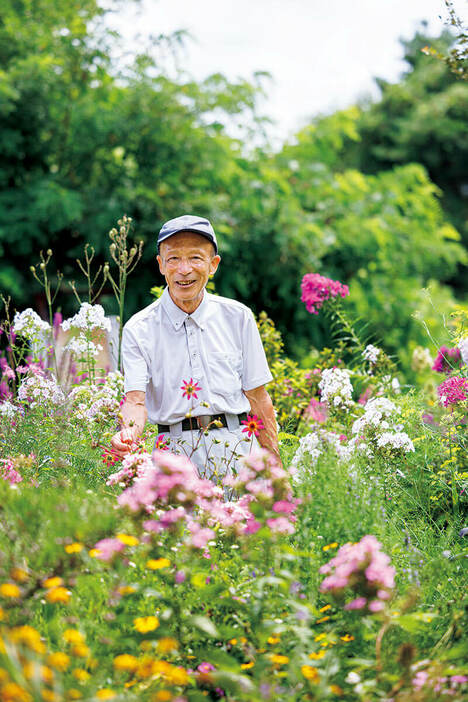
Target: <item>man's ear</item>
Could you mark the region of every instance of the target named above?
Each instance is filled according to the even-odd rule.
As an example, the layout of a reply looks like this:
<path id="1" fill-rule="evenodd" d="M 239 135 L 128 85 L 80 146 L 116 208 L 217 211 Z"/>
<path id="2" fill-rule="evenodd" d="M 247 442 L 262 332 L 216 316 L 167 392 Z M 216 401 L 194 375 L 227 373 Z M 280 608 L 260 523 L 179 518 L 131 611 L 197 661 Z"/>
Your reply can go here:
<path id="1" fill-rule="evenodd" d="M 221 257 L 217 254 L 211 259 L 210 266 L 210 277 L 214 276 L 221 260 Z"/>
<path id="2" fill-rule="evenodd" d="M 164 277 L 165 273 L 165 268 L 163 260 L 159 254 L 156 256 L 159 267 L 160 272 Z"/>

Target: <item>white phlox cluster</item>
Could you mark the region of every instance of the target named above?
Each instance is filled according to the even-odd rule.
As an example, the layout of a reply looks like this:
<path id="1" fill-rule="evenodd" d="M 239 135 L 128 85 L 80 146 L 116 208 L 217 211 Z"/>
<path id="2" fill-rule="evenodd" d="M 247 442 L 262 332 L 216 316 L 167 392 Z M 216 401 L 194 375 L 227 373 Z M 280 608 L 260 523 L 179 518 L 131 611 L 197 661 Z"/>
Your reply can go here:
<path id="1" fill-rule="evenodd" d="M 116 417 L 119 411 L 121 398 L 123 393 L 123 376 L 119 371 L 109 373 L 106 377 L 105 382 L 101 384 L 85 385 L 80 385 L 73 389 L 69 395 L 69 399 L 72 404 L 75 415 L 80 421 L 98 423 L 108 418 L 109 416 Z"/>
<path id="2" fill-rule="evenodd" d="M 53 377 L 47 377 L 41 374 L 34 374 L 26 377 L 22 382 L 18 390 L 18 399 L 23 402 L 27 403 L 32 408 L 44 404 L 62 405 L 65 401 L 65 396 L 57 382 Z"/>
<path id="3" fill-rule="evenodd" d="M 9 419 L 13 419 L 20 409 L 7 400 L 0 404 L 0 416 Z"/>
<path id="4" fill-rule="evenodd" d="M 87 303 L 82 303 L 79 312 L 69 319 L 63 321 L 61 326 L 64 331 L 68 331 L 72 328 L 84 331 L 91 331 L 97 329 L 104 330 L 110 332 L 111 330 L 111 324 L 110 319 L 106 318 L 104 310 L 102 306 L 98 304 L 94 305 Z"/>
<path id="5" fill-rule="evenodd" d="M 43 336 L 44 333 L 48 333 L 51 328 L 49 324 L 45 320 L 41 319 L 37 313 L 32 308 L 28 308 L 21 312 L 16 312 L 13 319 L 12 330 L 15 334 L 22 336 L 27 339 L 35 340 Z"/>
<path id="6" fill-rule="evenodd" d="M 352 434 L 362 434 L 367 427 L 386 429 L 390 427 L 389 419 L 393 419 L 401 410 L 389 399 L 382 397 L 376 397 L 369 400 L 366 404 L 364 414 L 352 424 Z"/>
<path id="7" fill-rule="evenodd" d="M 404 451 L 405 453 L 414 452 L 414 445 L 412 441 L 405 432 L 385 432 L 377 438 L 377 446 L 380 448 L 390 448 L 395 450 Z"/>
<path id="8" fill-rule="evenodd" d="M 337 458 L 341 461 L 349 460 L 353 452 L 346 442 L 342 442 L 338 434 L 319 428 L 314 431 L 299 439 L 299 446 L 295 453 L 291 463 L 291 468 L 298 468 L 305 463 L 311 466 L 315 466 L 319 457 L 322 455 L 327 448 L 332 448 L 336 454 Z"/>
<path id="9" fill-rule="evenodd" d="M 341 409 L 348 409 L 354 404 L 352 398 L 353 388 L 350 381 L 351 370 L 346 369 L 332 368 L 322 370 L 322 377 L 319 384 L 319 388 L 321 397 L 321 401 L 326 403 L 329 407 L 333 407 Z"/>
<path id="10" fill-rule="evenodd" d="M 458 347 L 460 351 L 461 357 L 465 366 L 468 366 L 468 335 L 460 340 Z"/>
<path id="11" fill-rule="evenodd" d="M 371 364 L 374 365 L 377 363 L 378 358 L 381 353 L 381 349 L 371 344 L 368 344 L 362 354 L 363 358 Z"/>
<path id="12" fill-rule="evenodd" d="M 91 356 L 96 357 L 103 348 L 100 344 L 97 344 L 90 340 L 86 339 L 86 337 L 82 335 L 72 338 L 64 348 L 75 355 L 79 358 L 87 358 Z"/>

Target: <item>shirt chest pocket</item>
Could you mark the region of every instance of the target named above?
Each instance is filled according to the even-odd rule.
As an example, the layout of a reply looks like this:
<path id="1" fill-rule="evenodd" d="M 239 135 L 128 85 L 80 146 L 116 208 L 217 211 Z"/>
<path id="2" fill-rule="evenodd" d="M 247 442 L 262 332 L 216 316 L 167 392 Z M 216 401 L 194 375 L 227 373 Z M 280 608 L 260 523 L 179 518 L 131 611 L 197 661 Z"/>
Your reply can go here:
<path id="1" fill-rule="evenodd" d="M 242 354 L 239 352 L 212 352 L 209 357 L 209 361 L 211 382 L 211 389 L 215 392 L 224 395 L 227 393 L 239 392 L 241 388 L 242 360 Z"/>

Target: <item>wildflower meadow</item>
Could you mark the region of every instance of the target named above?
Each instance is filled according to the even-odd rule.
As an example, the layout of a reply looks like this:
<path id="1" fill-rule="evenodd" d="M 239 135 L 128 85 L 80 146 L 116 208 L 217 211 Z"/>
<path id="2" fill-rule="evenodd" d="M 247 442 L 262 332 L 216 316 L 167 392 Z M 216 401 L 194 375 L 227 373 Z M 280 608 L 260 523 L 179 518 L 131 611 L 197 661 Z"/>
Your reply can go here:
<path id="1" fill-rule="evenodd" d="M 467 493 L 468 317 L 461 308 L 448 320 L 445 340 L 414 348 L 409 378 L 375 341 L 368 341 L 345 310 L 350 293 L 346 285 L 312 272 L 305 275 L 296 300 L 310 312 L 310 325 L 319 314 L 335 331 L 335 346 L 314 351 L 301 366 L 284 355 L 275 323 L 262 313 L 257 321 L 275 380 L 268 387 L 276 408 L 282 462 L 263 449 L 250 452 L 222 484 L 200 475 L 189 460 L 197 444 L 171 452 L 169 438 L 148 424 L 134 451 L 121 461 L 110 445 L 123 401 L 123 379 L 120 370 L 121 321 L 107 317 L 95 293 L 99 285 L 87 267 L 88 299 L 77 299 L 76 312 L 66 320 L 54 309 L 58 301 L 48 273 L 54 255 L 48 251 L 31 273 L 41 280 L 48 302 L 49 320 L 42 319 L 33 309 L 11 310 L 6 299 L 2 331 L 0 427 L 0 701 L 7 702 L 78 700 L 149 700 L 156 702 L 323 700 L 418 702 L 466 699 L 468 686 L 466 620 Z M 130 219 L 123 218 L 111 235 L 111 264 L 99 273 L 110 278 L 121 311 L 124 307 L 126 281 L 142 250 L 127 243 Z M 199 383 L 183 377 L 174 391 L 186 399 L 188 417 L 198 401 Z M 250 414 L 244 422 L 243 441 L 251 442 L 262 426 L 261 418 Z M 233 455 L 222 458 L 232 467 Z M 106 364 L 99 359 L 107 347 Z"/>

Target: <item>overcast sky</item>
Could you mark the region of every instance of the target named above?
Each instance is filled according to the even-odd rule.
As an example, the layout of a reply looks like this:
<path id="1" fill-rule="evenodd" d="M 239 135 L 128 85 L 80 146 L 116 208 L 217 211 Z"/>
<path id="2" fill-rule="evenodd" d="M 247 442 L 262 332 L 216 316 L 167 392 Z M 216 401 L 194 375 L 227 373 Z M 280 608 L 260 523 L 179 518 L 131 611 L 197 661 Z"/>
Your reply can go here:
<path id="1" fill-rule="evenodd" d="M 271 133 L 283 139 L 300 127 L 310 116 L 347 106 L 363 95 L 378 94 L 372 80 L 375 75 L 395 82 L 404 68 L 399 37 L 410 38 L 422 19 L 428 20 L 430 31 L 437 35 L 443 28 L 443 21 L 447 15 L 444 0 L 234 0 L 143 0 L 139 11 L 132 7 L 112 20 L 129 41 L 138 32 L 142 35 L 168 33 L 181 29 L 187 30 L 192 37 L 179 55 L 179 65 L 199 80 L 219 70 L 230 78 L 251 77 L 254 71 L 268 71 L 273 76 L 267 101 L 262 104 L 263 111 L 278 123 Z M 455 0 L 454 5 L 462 19 L 468 22 L 468 0 Z"/>

